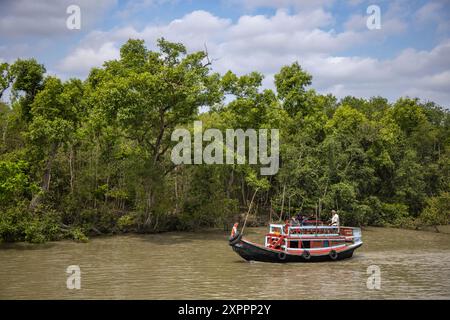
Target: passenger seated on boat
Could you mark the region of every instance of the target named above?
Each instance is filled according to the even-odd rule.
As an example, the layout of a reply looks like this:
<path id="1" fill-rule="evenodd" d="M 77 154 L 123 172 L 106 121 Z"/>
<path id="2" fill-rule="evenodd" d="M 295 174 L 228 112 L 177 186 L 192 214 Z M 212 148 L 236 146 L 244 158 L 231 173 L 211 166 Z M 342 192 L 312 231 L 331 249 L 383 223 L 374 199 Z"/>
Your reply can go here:
<path id="1" fill-rule="evenodd" d="M 303 226 L 304 218 L 300 213 L 297 215 L 297 219 L 300 226 Z"/>

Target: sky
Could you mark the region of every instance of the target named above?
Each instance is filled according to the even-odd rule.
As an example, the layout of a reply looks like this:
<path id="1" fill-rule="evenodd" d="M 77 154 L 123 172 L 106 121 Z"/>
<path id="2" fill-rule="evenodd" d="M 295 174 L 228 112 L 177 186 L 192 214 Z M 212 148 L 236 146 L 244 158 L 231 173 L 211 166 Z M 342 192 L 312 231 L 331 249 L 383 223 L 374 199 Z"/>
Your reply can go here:
<path id="1" fill-rule="evenodd" d="M 18 58 L 35 58 L 45 65 L 48 74 L 67 79 L 72 77 L 85 78 L 92 67 L 100 67 L 105 61 L 119 58 L 120 46 L 130 38 L 144 39 L 148 48 L 156 50 L 156 40 L 161 37 L 185 44 L 189 51 L 208 50 L 213 70 L 223 74 L 229 69 L 240 75 L 255 71 L 265 74 L 264 88 L 274 88 L 273 77 L 283 66 L 298 61 L 304 69 L 313 76 L 312 88 L 323 94 L 331 93 L 340 98 L 349 95 L 366 98 L 382 96 L 392 101 L 404 96 L 417 97 L 425 101 L 432 101 L 450 109 L 450 0 L 421 1 L 417 0 L 350 0 L 346 1 L 330 0 L 99 0 L 0 0 L 0 61 L 13 62 Z M 80 29 L 69 29 L 65 23 L 71 14 L 66 11 L 71 4 L 80 7 Z M 380 8 L 380 29 L 368 28 L 367 21 L 374 11 L 366 12 L 371 4 Z"/>

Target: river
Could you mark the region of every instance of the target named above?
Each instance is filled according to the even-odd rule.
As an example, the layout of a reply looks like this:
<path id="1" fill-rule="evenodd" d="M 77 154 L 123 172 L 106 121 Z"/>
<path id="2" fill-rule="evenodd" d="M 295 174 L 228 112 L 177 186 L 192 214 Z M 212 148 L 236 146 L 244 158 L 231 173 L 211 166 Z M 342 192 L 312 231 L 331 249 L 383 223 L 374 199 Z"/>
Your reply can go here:
<path id="1" fill-rule="evenodd" d="M 194 233 L 168 233 L 152 235 L 125 235 L 93 238 L 87 244 L 68 241 L 53 242 L 41 245 L 33 245 L 22 243 L 0 245 L 0 299 L 252 299 L 450 299 L 450 234 L 383 228 L 365 228 L 363 232 L 364 245 L 355 252 L 353 258 L 343 261 L 319 263 L 278 264 L 246 262 L 233 252 L 226 241 L 227 234 L 216 230 Z M 66 283 L 68 275 L 65 269 L 70 265 L 79 265 L 81 272 L 81 289 L 68 289 Z M 380 289 L 369 289 L 367 285 L 368 276 L 367 268 L 372 265 L 378 266 L 380 271 Z M 245 237 L 261 243 L 266 229 L 262 228 L 247 228 Z"/>

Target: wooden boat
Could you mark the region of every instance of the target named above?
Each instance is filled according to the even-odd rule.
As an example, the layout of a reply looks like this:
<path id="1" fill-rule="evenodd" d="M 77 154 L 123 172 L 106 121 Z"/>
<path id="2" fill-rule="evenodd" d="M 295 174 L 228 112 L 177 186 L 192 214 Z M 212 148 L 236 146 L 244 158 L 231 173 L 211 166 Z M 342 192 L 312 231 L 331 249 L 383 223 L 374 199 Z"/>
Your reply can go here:
<path id="1" fill-rule="evenodd" d="M 247 261 L 255 261 L 281 263 L 296 262 L 314 262 L 333 261 L 340 260 L 352 257 L 354 251 L 362 245 L 361 232 L 360 228 L 328 226 L 319 221 L 306 221 L 301 225 L 279 224 L 270 224 L 269 231 L 265 236 L 265 242 L 263 246 L 249 241 L 243 238 L 241 234 L 237 230 L 237 224 L 234 225 L 232 233 L 229 239 L 229 244 L 235 252 Z"/>

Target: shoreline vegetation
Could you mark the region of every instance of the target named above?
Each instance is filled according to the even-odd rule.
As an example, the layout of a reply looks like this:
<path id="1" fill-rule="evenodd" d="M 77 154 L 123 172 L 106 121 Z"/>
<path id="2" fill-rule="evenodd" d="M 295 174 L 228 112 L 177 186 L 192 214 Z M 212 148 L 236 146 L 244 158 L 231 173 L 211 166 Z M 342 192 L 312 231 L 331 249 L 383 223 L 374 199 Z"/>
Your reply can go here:
<path id="1" fill-rule="evenodd" d="M 168 235 L 192 234 L 200 232 L 203 234 L 208 233 L 218 234 L 219 233 L 224 233 L 228 237 L 228 229 L 226 232 L 223 228 L 217 227 L 204 227 L 193 231 L 195 230 L 175 231 L 177 230 L 167 231 L 163 231 L 156 233 L 148 233 L 126 232 L 114 233 L 96 234 L 94 233 L 81 239 L 74 240 L 73 238 L 67 238 L 55 239 L 48 241 L 36 243 L 23 241 L 9 242 L 0 242 L 0 248 L 16 248 L 16 244 L 23 248 L 38 248 L 42 246 L 50 245 L 53 243 L 57 243 L 61 241 L 65 241 L 81 243 L 87 243 L 95 239 L 107 239 L 112 237 L 129 236 L 161 235 Z M 396 227 L 376 226 L 362 226 L 362 232 L 370 232 L 379 229 L 406 230 L 415 232 L 436 233 L 443 235 L 450 235 L 450 225 L 438 225 L 434 226 L 423 226 L 413 229 Z M 266 225 L 255 226 L 247 227 L 246 229 L 251 238 L 257 241 L 259 240 L 255 237 L 255 230 L 262 228 L 266 229 Z M 363 239 L 364 241 L 364 234 Z"/>
<path id="2" fill-rule="evenodd" d="M 188 53 L 184 45 L 159 39 L 156 51 L 148 50 L 143 41 L 131 39 L 121 47 L 119 59 L 105 62 L 101 68 L 93 68 L 85 80 L 73 78 L 65 81 L 46 73 L 46 68 L 34 59 L 0 63 L 0 178 L 0 242 L 24 241 L 34 243 L 66 239 L 86 241 L 90 235 L 138 232 L 190 231 L 210 227 L 228 228 L 250 208 L 249 224 L 254 225 L 300 213 L 328 220 L 330 209 L 338 210 L 342 224 L 353 226 L 388 226 L 414 229 L 423 228 L 439 230 L 439 225 L 448 226 L 450 217 L 450 111 L 432 102 L 406 97 L 390 102 L 381 96 L 365 99 L 349 96 L 339 100 L 331 94 L 320 94 L 312 88 L 312 77 L 296 62 L 281 68 L 274 78 L 274 89 L 262 89 L 263 75 L 257 72 L 239 76 L 230 71 L 223 75 L 211 71 L 212 61 L 205 52 Z M 171 141 L 171 135 L 178 127 L 193 131 L 194 121 L 202 121 L 204 129 L 278 129 L 280 134 L 280 166 L 277 175 L 261 177 L 259 164 L 199 165 L 174 165 L 169 154 L 177 142 Z"/>

